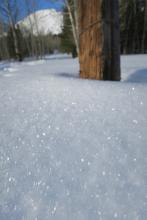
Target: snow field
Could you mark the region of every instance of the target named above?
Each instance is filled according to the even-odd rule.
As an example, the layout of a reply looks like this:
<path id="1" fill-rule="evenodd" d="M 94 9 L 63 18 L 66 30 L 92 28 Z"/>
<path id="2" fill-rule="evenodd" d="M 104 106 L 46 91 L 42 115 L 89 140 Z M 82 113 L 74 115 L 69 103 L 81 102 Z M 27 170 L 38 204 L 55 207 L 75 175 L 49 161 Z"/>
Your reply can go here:
<path id="1" fill-rule="evenodd" d="M 147 67 L 146 56 L 122 56 L 122 82 L 102 82 L 78 79 L 78 61 L 65 56 L 48 57 L 42 61 L 33 61 L 29 62 L 0 64 L 0 180 L 0 220 L 7 220 L 91 220 L 111 220 L 115 219 L 122 220 L 146 220 L 147 216 L 147 114 Z"/>

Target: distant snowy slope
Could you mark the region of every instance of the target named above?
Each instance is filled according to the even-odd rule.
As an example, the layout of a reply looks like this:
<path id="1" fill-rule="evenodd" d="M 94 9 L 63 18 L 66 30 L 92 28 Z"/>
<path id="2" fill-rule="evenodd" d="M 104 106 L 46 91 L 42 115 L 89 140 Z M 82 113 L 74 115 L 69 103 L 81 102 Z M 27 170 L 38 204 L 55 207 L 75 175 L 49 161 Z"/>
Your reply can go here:
<path id="1" fill-rule="evenodd" d="M 57 35 L 61 33 L 62 31 L 63 17 L 61 12 L 57 12 L 56 10 L 52 9 L 47 9 L 45 10 L 41 10 L 34 13 L 28 16 L 22 20 L 18 22 L 21 28 L 29 29 L 29 30 L 33 29 L 33 33 L 36 35 L 39 33 L 37 32 L 41 33 L 45 34 L 45 35 L 50 33 L 54 35 Z"/>

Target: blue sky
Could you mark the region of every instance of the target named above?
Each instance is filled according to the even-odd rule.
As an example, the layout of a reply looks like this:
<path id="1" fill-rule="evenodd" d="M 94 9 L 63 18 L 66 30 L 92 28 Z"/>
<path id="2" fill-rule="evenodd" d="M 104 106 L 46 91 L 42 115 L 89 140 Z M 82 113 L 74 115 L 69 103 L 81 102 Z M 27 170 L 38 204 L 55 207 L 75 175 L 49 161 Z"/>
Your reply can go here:
<path id="1" fill-rule="evenodd" d="M 38 0 L 38 3 L 39 9 L 54 8 L 58 10 L 60 10 L 61 9 L 62 0 L 58 1 L 58 2 L 51 0 Z M 59 3 L 60 1 L 61 3 Z"/>
<path id="2" fill-rule="evenodd" d="M 62 0 L 57 0 L 59 1 L 53 0 L 36 0 L 37 4 L 36 6 L 36 10 L 38 10 L 52 8 L 57 9 L 55 10 L 60 11 L 62 7 Z M 18 5 L 20 5 L 21 10 L 20 10 L 21 12 L 18 19 L 19 20 L 26 16 L 26 14 L 25 5 L 23 8 L 23 0 L 18 0 Z"/>
<path id="3" fill-rule="evenodd" d="M 47 9 L 52 8 L 56 9 L 58 11 L 62 10 L 63 2 L 63 0 L 34 0 L 35 4 L 35 10 Z M 18 9 L 17 21 L 22 19 L 28 15 L 27 7 L 25 1 L 26 0 L 17 0 L 17 6 L 19 10 Z M 14 10 L 13 9 L 15 0 L 10 0 L 11 7 L 12 9 L 12 14 L 14 11 L 14 15 L 16 11 Z M 6 17 L 2 14 L 0 12 L 0 18 L 5 19 L 3 20 L 7 22 L 7 17 Z M 34 11 L 33 7 L 31 10 L 31 1 L 32 2 L 34 1 L 28 0 L 28 3 L 29 1 L 30 5 L 27 6 L 30 8 L 30 11 Z M 2 0 L 2 4 L 3 2 L 3 0 Z M 0 1 L 1 3 L 1 0 Z"/>

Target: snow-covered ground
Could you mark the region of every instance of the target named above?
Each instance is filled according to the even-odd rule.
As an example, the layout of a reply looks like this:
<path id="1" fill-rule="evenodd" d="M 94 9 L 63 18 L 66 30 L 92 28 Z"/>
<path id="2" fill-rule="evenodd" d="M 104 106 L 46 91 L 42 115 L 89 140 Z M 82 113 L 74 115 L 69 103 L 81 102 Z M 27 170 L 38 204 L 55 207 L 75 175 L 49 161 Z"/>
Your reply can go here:
<path id="1" fill-rule="evenodd" d="M 20 63 L 0 63 L 0 187 L 0 220 L 115 220 L 147 220 L 147 215 L 147 56 L 122 56 L 122 82 L 101 82 L 78 79 L 78 61 L 65 56 L 52 56 L 40 61 L 33 61 Z"/>

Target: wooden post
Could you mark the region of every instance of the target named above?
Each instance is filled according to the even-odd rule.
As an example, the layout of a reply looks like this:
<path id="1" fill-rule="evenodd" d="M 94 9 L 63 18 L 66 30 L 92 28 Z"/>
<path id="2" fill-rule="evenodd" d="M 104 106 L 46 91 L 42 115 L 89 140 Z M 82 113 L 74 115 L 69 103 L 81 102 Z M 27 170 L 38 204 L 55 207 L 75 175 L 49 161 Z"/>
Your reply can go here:
<path id="1" fill-rule="evenodd" d="M 79 27 L 80 31 L 79 35 L 80 47 L 79 59 L 80 61 L 80 77 L 85 78 L 101 80 L 120 80 L 120 49 L 119 26 L 119 5 L 118 0 L 110 0 L 112 1 L 104 0 L 79 0 Z"/>

